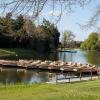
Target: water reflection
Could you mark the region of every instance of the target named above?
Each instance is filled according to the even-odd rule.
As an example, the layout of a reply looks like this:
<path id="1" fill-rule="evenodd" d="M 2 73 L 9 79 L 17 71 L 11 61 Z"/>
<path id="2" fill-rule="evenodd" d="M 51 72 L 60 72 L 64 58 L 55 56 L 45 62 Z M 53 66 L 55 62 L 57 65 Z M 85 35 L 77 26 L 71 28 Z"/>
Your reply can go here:
<path id="1" fill-rule="evenodd" d="M 46 72 L 39 72 L 39 73 L 35 71 L 24 71 L 26 72 L 22 71 L 17 71 L 17 69 L 2 69 L 4 70 L 0 71 L 0 83 L 7 84 L 23 83 L 36 83 L 45 82 L 49 80 L 48 75 L 48 73 Z"/>
<path id="2" fill-rule="evenodd" d="M 0 83 L 7 84 L 23 83 L 37 83 L 50 81 L 54 81 L 56 78 L 54 73 L 43 72 L 33 71 L 17 71 L 17 69 L 3 69 L 3 71 L 0 71 Z M 97 65 L 100 65 L 100 52 L 98 51 L 85 51 L 77 50 L 77 53 L 62 52 L 58 52 L 47 54 L 35 54 L 35 56 L 33 56 L 29 59 L 34 59 L 49 60 L 56 60 L 69 61 L 76 62 L 85 63 L 89 63 Z M 27 59 L 29 58 L 24 58 Z"/>
<path id="3" fill-rule="evenodd" d="M 60 52 L 58 53 L 59 57 L 58 55 L 59 60 L 70 62 L 74 62 L 87 63 L 85 56 L 85 53 L 83 51 L 77 50 L 77 53 L 64 52 Z"/>
<path id="4" fill-rule="evenodd" d="M 85 51 L 77 50 L 77 53 L 73 53 L 61 52 L 57 53 L 59 54 L 59 60 L 66 61 L 77 62 L 85 64 L 83 63 L 89 63 L 97 65 L 100 65 L 100 51 Z"/>
<path id="5" fill-rule="evenodd" d="M 9 84 L 24 83 L 30 84 L 34 83 L 49 82 L 55 82 L 57 78 L 58 77 L 58 78 L 65 77 L 74 76 L 70 73 L 69 75 L 69 73 L 64 75 L 62 74 L 57 74 L 58 76 L 57 75 L 56 77 L 56 73 L 42 72 L 32 71 L 28 71 L 30 70 L 23 72 L 25 71 L 20 70 L 22 71 L 17 71 L 17 69 L 2 69 L 4 70 L 0 71 L 0 83 L 3 84 Z"/>
<path id="6" fill-rule="evenodd" d="M 86 57 L 87 61 L 88 62 L 92 64 L 100 65 L 100 52 L 98 51 L 87 51 Z"/>
<path id="7" fill-rule="evenodd" d="M 21 59 L 31 59 L 38 60 L 36 59 L 45 60 L 55 60 L 70 61 L 74 62 L 87 63 L 96 64 L 96 65 L 100 64 L 100 51 L 85 51 L 77 50 L 77 53 L 64 52 L 60 52 L 48 53 L 42 53 L 32 52 L 28 54 L 26 53 L 22 54 L 24 55 L 19 54 L 18 56 L 11 56 L 13 55 L 9 56 L 0 57 L 0 59 L 8 59 L 12 60 L 16 59 L 14 60 L 18 59 L 16 60 Z"/>

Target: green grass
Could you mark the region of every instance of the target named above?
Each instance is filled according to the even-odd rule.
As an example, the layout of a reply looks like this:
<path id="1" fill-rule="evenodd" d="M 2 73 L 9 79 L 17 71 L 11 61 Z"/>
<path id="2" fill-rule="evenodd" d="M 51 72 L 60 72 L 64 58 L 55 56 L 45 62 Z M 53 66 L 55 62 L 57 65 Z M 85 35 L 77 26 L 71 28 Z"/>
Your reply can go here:
<path id="1" fill-rule="evenodd" d="M 51 60 L 49 59 L 54 60 L 57 56 L 55 54 L 51 53 L 44 52 L 44 53 L 37 52 L 32 49 L 28 49 L 18 48 L 0 48 L 0 59 L 5 59 L 14 60 L 18 59 L 16 60 L 21 59 L 35 59 L 35 60 L 39 59 L 43 60 L 47 59 Z"/>
<path id="2" fill-rule="evenodd" d="M 8 50 L 2 49 L 0 49 L 0 57 L 3 56 L 15 55 L 15 52 L 12 52 Z"/>
<path id="3" fill-rule="evenodd" d="M 100 80 L 94 80 L 96 81 L 92 81 L 76 83 L 68 84 L 70 83 L 62 84 L 41 84 L 25 85 L 11 85 L 3 86 L 5 85 L 0 85 L 0 100 L 100 100 Z"/>
<path id="4" fill-rule="evenodd" d="M 18 48 L 1 48 L 0 51 L 0 59 L 19 59 L 17 58 L 26 59 L 30 59 L 36 57 L 36 54 L 33 50 L 25 49 L 20 48 L 22 49 Z M 17 55 L 17 56 L 16 57 L 16 55 Z"/>

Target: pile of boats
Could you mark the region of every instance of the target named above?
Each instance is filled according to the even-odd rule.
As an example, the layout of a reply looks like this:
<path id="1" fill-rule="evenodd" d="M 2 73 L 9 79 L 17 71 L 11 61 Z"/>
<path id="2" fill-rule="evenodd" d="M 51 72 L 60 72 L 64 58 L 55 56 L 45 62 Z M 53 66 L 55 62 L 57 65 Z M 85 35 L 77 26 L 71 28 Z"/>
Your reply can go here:
<path id="1" fill-rule="evenodd" d="M 45 60 L 47 61 L 35 60 L 29 60 L 31 61 L 23 60 L 19 60 L 18 62 L 18 66 L 23 66 L 29 68 L 34 68 L 32 69 L 36 68 L 39 69 L 37 68 L 42 69 L 49 69 L 54 70 L 69 71 L 80 71 L 84 72 L 93 71 L 97 71 L 97 67 L 95 65 L 89 64 L 84 64 L 73 62 L 69 62 L 57 61 L 53 61 Z"/>
<path id="2" fill-rule="evenodd" d="M 78 72 L 76 71 L 88 72 L 93 71 L 91 72 L 96 72 L 100 70 L 100 69 L 95 66 L 96 65 L 88 64 L 84 64 L 72 62 L 66 62 L 60 61 L 56 61 L 44 60 L 46 61 L 38 60 L 23 60 L 19 59 L 18 61 L 6 60 L 0 60 L 0 65 L 13 66 L 24 68 L 29 69 L 42 69 L 46 70 L 44 69 L 48 70 L 52 70 L 65 71 L 71 71 Z"/>

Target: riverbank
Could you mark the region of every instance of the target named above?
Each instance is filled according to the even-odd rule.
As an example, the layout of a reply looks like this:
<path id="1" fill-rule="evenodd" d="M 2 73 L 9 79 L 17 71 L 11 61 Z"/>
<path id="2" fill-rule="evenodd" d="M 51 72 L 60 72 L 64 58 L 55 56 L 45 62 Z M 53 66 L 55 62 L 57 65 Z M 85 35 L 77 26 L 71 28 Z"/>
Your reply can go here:
<path id="1" fill-rule="evenodd" d="M 7 58 L 5 57 L 9 58 L 13 57 L 11 58 L 17 58 L 19 55 L 19 57 L 28 56 L 32 56 L 32 55 L 34 51 L 32 50 L 26 49 L 20 48 L 22 49 L 18 48 L 0 48 L 0 58 Z M 30 55 L 30 53 L 31 53 L 31 54 Z"/>
<path id="2" fill-rule="evenodd" d="M 26 84 L 22 85 L 9 85 L 3 86 L 5 85 L 0 85 L 0 100 L 100 100 L 100 80 L 95 80 L 93 81 L 88 81 L 76 83 L 68 84 L 70 83 L 66 84 L 40 84 L 24 85 Z"/>
<path id="3" fill-rule="evenodd" d="M 32 59 L 36 60 L 40 59 L 43 60 L 47 59 L 50 60 L 54 60 L 58 59 L 57 56 L 57 52 L 48 52 L 50 53 L 46 52 L 41 52 L 43 53 L 35 51 L 32 49 L 17 48 L 0 48 L 0 59 L 11 60 L 26 59 L 31 60 Z"/>
<path id="4" fill-rule="evenodd" d="M 41 58 L 42 54 L 43 53 L 39 53 L 38 51 L 38 53 L 35 51 L 31 49 L 17 48 L 0 48 L 0 59 L 9 59 L 7 60 L 11 59 L 9 60 L 23 59 L 37 59 L 38 57 L 39 54 Z"/>

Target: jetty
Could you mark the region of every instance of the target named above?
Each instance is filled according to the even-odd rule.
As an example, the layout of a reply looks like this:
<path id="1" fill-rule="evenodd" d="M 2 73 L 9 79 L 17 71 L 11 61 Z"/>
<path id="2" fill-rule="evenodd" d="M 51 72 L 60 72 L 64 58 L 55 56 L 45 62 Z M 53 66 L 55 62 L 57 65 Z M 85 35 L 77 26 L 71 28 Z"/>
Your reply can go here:
<path id="1" fill-rule="evenodd" d="M 38 60 L 22 60 L 18 59 L 20 60 L 15 61 L 17 60 L 0 60 L 0 67 L 11 68 L 15 68 L 24 69 L 29 70 L 27 69 L 33 70 L 35 69 L 40 70 L 55 71 L 57 71 L 61 73 L 66 72 L 64 73 L 68 72 L 83 73 L 90 73 L 91 71 L 91 75 L 93 73 L 100 74 L 100 67 L 96 67 L 95 65 L 89 64 L 74 63 L 70 62 L 57 61 L 53 61 L 45 60 L 46 61 Z"/>
<path id="2" fill-rule="evenodd" d="M 46 61 L 38 60 L 24 60 L 20 59 L 18 60 L 0 60 L 0 70 L 2 73 L 3 69 L 8 68 L 6 69 L 11 68 L 17 68 L 17 72 L 22 71 L 27 72 L 27 70 L 33 70 L 33 71 L 37 70 L 38 72 L 43 71 L 45 71 L 51 73 L 55 73 L 56 75 L 56 83 L 60 81 L 67 80 L 68 82 L 72 82 L 72 80 L 75 80 L 76 82 L 76 78 L 77 79 L 81 81 L 84 77 L 85 79 L 84 75 L 87 75 L 92 80 L 95 75 L 99 80 L 100 72 L 100 67 L 96 67 L 95 65 L 89 64 L 83 64 L 74 62 L 70 62 L 56 61 L 44 60 Z M 59 75 L 60 75 L 62 74 L 65 76 L 63 77 L 59 77 Z M 70 76 L 71 75 L 73 76 Z"/>

